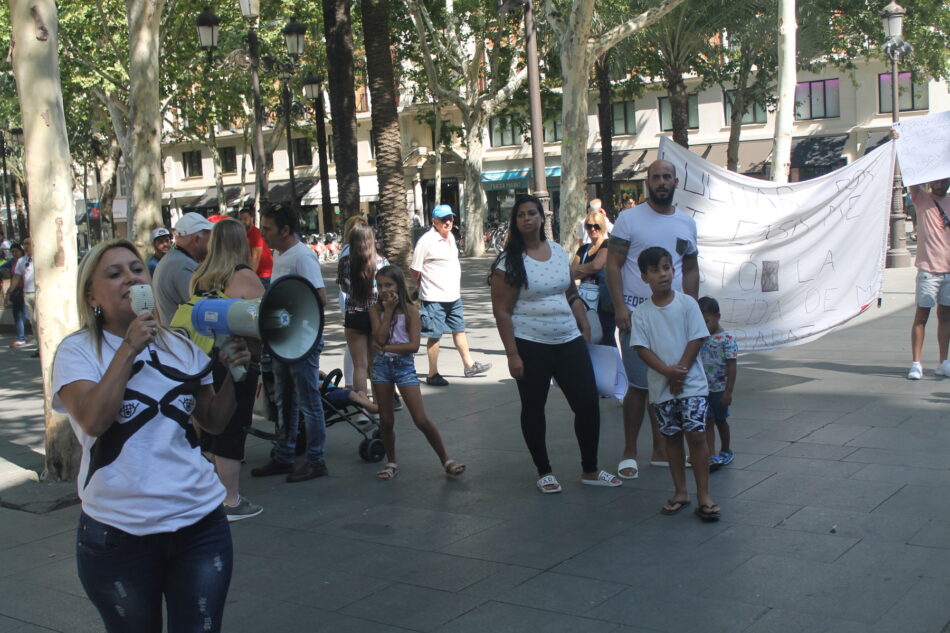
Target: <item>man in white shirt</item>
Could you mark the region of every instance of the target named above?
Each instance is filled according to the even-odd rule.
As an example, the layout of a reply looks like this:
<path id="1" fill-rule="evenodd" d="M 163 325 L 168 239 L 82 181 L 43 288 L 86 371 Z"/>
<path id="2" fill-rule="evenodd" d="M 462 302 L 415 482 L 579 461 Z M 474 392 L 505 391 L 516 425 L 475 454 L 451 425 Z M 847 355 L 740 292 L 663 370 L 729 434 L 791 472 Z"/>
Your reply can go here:
<path id="1" fill-rule="evenodd" d="M 433 386 L 445 386 L 449 383 L 438 371 L 438 357 L 441 337 L 446 330 L 452 333 L 454 343 L 464 364 L 464 376 L 471 377 L 487 372 L 492 364 L 475 362 L 471 357 L 466 337 L 460 285 L 461 281 L 461 270 L 456 242 L 452 232 L 455 217 L 450 205 L 443 204 L 435 207 L 432 212 L 432 228 L 419 239 L 415 247 L 410 270 L 417 285 L 421 302 L 422 336 L 427 337 L 427 353 L 429 366 L 426 383 Z"/>
<path id="2" fill-rule="evenodd" d="M 157 264 L 152 279 L 152 287 L 162 324 L 168 325 L 180 305 L 188 302 L 191 297 L 190 286 L 191 277 L 200 263 L 207 255 L 208 244 L 213 224 L 198 213 L 190 212 L 183 215 L 176 223 L 174 227 L 176 234 L 174 246 L 165 254 Z"/>
<path id="3" fill-rule="evenodd" d="M 693 218 L 673 205 L 673 198 L 678 182 L 675 167 L 667 161 L 657 160 L 650 165 L 647 172 L 647 201 L 621 213 L 609 239 L 606 276 L 615 311 L 616 323 L 620 331 L 620 343 L 629 386 L 623 405 L 625 442 L 622 460 L 617 468 L 620 478 L 631 479 L 638 477 L 637 441 L 648 399 L 647 368 L 630 344 L 631 318 L 632 310 L 652 297 L 650 288 L 643 280 L 636 260 L 642 251 L 653 246 L 663 247 L 672 255 L 674 271 L 673 289 L 697 298 L 699 283 L 697 232 Z M 653 414 L 650 409 L 653 444 L 650 465 L 667 466 L 664 443 Z"/>
<path id="4" fill-rule="evenodd" d="M 37 320 L 35 311 L 36 301 L 35 268 L 33 259 L 32 238 L 27 236 L 22 243 L 24 254 L 17 262 L 7 297 L 8 303 L 13 290 L 22 284 L 24 302 L 26 309 L 27 317 L 30 322 L 34 338 L 38 339 Z M 34 351 L 30 357 L 39 357 L 38 351 Z"/>
<path id="5" fill-rule="evenodd" d="M 286 482 L 301 482 L 328 475 L 324 455 L 326 432 L 325 419 L 319 391 L 319 358 L 323 345 L 322 339 L 311 354 L 294 363 L 282 363 L 275 358 L 271 360 L 274 377 L 274 390 L 282 438 L 277 443 L 270 459 L 265 465 L 251 470 L 251 475 L 257 477 L 286 474 Z M 313 251 L 297 238 L 298 222 L 296 214 L 290 206 L 274 205 L 262 210 L 260 230 L 268 248 L 275 249 L 271 284 L 276 283 L 283 275 L 296 275 L 307 279 L 316 289 L 322 305 L 326 305 L 327 297 L 319 263 Z M 295 470 L 294 465 L 298 419 L 298 409 L 303 412 L 307 433 L 307 458 L 305 463 Z"/>

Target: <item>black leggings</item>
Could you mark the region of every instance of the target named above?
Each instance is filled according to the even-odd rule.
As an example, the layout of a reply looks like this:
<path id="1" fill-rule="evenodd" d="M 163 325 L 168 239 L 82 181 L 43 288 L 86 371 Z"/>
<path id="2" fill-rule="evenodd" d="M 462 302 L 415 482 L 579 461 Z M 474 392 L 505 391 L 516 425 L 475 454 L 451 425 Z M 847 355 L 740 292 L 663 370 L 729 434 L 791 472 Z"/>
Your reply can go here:
<path id="1" fill-rule="evenodd" d="M 597 472 L 597 458 L 600 420 L 599 415 L 599 399 L 590 356 L 583 338 L 579 337 L 569 342 L 560 344 L 544 344 L 516 338 L 515 342 L 524 367 L 524 378 L 517 382 L 522 405 L 521 425 L 524 438 L 540 476 L 550 473 L 551 469 L 545 442 L 546 427 L 545 408 L 551 377 L 555 378 L 575 415 L 574 428 L 581 453 L 582 472 Z"/>

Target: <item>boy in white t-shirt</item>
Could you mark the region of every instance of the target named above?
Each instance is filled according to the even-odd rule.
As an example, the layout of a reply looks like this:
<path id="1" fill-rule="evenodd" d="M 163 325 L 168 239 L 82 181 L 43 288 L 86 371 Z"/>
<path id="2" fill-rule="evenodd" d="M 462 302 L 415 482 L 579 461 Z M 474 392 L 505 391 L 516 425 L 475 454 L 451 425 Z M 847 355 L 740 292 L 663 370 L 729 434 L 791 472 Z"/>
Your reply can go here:
<path id="1" fill-rule="evenodd" d="M 633 312 L 630 343 L 648 368 L 647 376 L 650 404 L 658 420 L 659 428 L 664 439 L 675 491 L 660 512 L 665 515 L 677 514 L 690 503 L 686 482 L 684 436 L 692 454 L 698 504 L 695 514 L 704 521 L 718 521 L 721 511 L 709 495 L 708 450 L 705 429 L 708 389 L 706 376 L 698 357 L 703 341 L 709 334 L 696 300 L 671 288 L 675 274 L 670 253 L 662 247 L 649 247 L 640 254 L 637 261 L 643 281 L 650 286 L 653 295 Z"/>

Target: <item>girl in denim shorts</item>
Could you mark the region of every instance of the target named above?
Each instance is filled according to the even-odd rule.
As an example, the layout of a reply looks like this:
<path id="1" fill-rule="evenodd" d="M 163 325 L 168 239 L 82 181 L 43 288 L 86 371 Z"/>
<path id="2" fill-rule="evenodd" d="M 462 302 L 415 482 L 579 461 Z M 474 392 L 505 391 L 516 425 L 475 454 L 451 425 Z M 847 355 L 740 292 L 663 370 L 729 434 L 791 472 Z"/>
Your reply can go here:
<path id="1" fill-rule="evenodd" d="M 379 270 L 376 276 L 378 302 L 370 308 L 373 341 L 378 348 L 371 370 L 374 398 L 379 408 L 380 434 L 386 449 L 387 465 L 376 474 L 379 480 L 392 480 L 398 472 L 395 448 L 393 393 L 397 385 L 415 425 L 423 432 L 439 459 L 445 472 L 452 476 L 462 475 L 466 466 L 448 458 L 438 429 L 425 412 L 413 357 L 420 345 L 421 329 L 420 312 L 410 299 L 404 275 L 398 267 L 387 265 Z"/>

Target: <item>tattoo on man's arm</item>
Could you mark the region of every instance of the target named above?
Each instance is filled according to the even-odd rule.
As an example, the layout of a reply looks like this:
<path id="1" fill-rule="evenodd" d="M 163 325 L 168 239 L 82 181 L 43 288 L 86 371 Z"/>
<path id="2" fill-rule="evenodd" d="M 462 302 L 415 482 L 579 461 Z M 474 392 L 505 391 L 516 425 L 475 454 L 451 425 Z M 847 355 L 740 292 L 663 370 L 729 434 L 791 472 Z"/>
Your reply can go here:
<path id="1" fill-rule="evenodd" d="M 630 246 L 630 240 L 625 239 L 614 236 L 610 236 L 608 242 L 608 252 L 619 253 L 626 255 L 627 252 Z"/>

